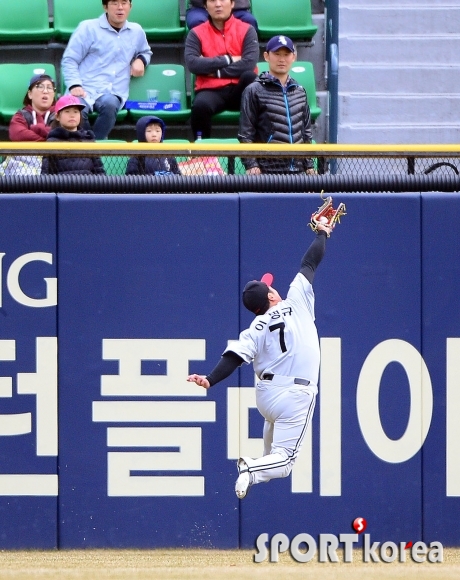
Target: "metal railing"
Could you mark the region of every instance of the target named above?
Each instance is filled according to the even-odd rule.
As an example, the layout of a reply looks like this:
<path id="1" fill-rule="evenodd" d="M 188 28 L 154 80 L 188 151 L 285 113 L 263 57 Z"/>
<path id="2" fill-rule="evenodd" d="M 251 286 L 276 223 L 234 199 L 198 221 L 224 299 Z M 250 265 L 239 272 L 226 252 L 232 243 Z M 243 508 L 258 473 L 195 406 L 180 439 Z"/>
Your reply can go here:
<path id="1" fill-rule="evenodd" d="M 0 146 L 0 193 L 45 191 L 56 192 L 71 191 L 128 193 L 133 192 L 148 193 L 198 192 L 203 193 L 244 191 L 255 192 L 344 191 L 460 191 L 460 145 L 350 145 L 328 144 L 294 145 L 167 143 L 153 145 L 144 143 L 115 143 L 73 144 L 62 142 L 28 143 L 21 142 L 2 142 Z M 260 175 L 247 175 L 246 171 L 247 159 L 265 160 L 264 167 L 272 168 L 273 172 Z M 142 159 L 148 174 L 126 175 L 131 159 Z M 312 159 L 317 173 L 313 175 L 289 171 L 286 167 L 299 167 L 307 159 Z M 103 169 L 96 175 L 87 168 L 91 166 L 88 160 L 100 159 Z M 171 158 L 177 162 L 179 172 L 173 175 L 169 171 Z M 62 173 L 69 158 L 74 160 L 71 173 Z M 45 159 L 48 173 L 42 174 L 42 166 Z M 152 166 L 154 158 L 158 163 Z M 149 173 L 152 168 L 157 171 Z"/>

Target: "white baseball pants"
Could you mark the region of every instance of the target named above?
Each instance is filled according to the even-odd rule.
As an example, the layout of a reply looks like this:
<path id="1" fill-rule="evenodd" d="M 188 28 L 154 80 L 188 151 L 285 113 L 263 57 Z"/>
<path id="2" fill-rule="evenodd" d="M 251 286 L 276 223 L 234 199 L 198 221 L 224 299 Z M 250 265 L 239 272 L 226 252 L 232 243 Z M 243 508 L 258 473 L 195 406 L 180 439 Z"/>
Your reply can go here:
<path id="1" fill-rule="evenodd" d="M 263 432 L 264 448 L 264 456 L 256 459 L 246 457 L 242 458 L 247 464 L 252 477 L 252 484 L 262 483 L 277 478 L 287 477 L 290 473 L 301 448 L 307 428 L 311 420 L 314 411 L 317 389 L 314 385 L 305 386 L 294 384 L 294 377 L 284 377 L 275 375 L 271 381 L 264 380 L 259 382 L 256 387 L 256 398 L 257 408 L 265 419 Z"/>

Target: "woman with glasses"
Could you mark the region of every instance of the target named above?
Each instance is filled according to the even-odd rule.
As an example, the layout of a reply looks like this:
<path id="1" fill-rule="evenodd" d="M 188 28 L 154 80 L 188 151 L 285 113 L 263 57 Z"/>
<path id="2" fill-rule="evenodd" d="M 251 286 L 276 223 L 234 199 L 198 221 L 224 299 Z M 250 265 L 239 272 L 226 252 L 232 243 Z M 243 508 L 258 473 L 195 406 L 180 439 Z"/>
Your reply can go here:
<path id="1" fill-rule="evenodd" d="M 9 124 L 9 137 L 11 141 L 26 141 L 39 142 L 46 141 L 51 128 L 51 124 L 55 117 L 55 82 L 44 70 L 31 77 L 23 102 L 24 107 L 15 113 Z M 31 175 L 41 175 L 42 157 L 33 155 L 22 155 L 20 156 L 7 156 L 0 165 L 0 176 Z"/>
<path id="2" fill-rule="evenodd" d="M 46 141 L 48 135 L 50 130 L 50 126 L 54 118 L 55 90 L 55 82 L 50 76 L 43 72 L 35 75 L 31 78 L 28 89 L 25 95 L 23 102 L 24 107 L 16 113 L 12 118 L 9 127 L 9 137 L 11 141 Z"/>

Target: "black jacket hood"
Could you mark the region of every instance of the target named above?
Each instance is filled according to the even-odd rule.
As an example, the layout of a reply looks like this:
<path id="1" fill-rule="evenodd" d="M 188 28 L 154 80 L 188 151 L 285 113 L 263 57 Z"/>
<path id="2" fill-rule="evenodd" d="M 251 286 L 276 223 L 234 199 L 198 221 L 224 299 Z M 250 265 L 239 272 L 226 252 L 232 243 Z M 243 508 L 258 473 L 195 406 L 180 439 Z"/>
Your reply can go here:
<path id="1" fill-rule="evenodd" d="M 146 128 L 149 124 L 154 123 L 158 123 L 161 127 L 162 131 L 161 142 L 163 142 L 165 135 L 165 131 L 166 127 L 164 121 L 158 117 L 154 116 L 144 116 L 146 117 L 141 117 L 138 121 L 136 125 L 136 134 L 138 142 L 146 142 L 145 133 Z"/>

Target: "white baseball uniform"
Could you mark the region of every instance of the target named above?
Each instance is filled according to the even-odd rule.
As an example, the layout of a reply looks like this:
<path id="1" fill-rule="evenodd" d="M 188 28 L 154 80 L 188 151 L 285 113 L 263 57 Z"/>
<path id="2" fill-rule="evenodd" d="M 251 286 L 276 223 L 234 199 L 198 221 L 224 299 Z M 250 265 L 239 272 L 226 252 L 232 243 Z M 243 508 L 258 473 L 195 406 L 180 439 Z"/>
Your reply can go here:
<path id="1" fill-rule="evenodd" d="M 292 282 L 286 299 L 273 306 L 265 313 L 256 317 L 248 329 L 241 332 L 238 341 L 231 344 L 226 350 L 236 353 L 247 363 L 253 362 L 254 369 L 259 379 L 256 389 L 256 397 L 257 407 L 265 419 L 263 435 L 264 441 L 264 456 L 257 459 L 242 457 L 249 469 L 254 484 L 289 475 L 300 450 L 308 426 L 314 411 L 320 360 L 319 340 L 314 320 L 314 294 L 312 285 L 302 273 L 298 273 Z"/>

